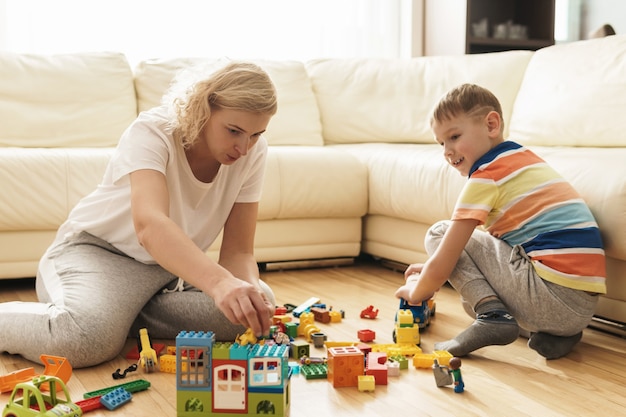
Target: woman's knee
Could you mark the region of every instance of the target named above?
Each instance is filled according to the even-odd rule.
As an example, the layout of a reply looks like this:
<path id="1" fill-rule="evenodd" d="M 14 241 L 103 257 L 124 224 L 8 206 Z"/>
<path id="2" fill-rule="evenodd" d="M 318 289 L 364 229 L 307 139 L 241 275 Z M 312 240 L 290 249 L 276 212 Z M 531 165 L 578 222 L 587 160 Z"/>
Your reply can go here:
<path id="1" fill-rule="evenodd" d="M 276 305 L 276 301 L 275 296 L 272 289 L 270 288 L 268 284 L 261 280 L 260 281 L 260 286 L 263 292 L 264 292 L 268 299 L 272 304 L 272 305 Z"/>

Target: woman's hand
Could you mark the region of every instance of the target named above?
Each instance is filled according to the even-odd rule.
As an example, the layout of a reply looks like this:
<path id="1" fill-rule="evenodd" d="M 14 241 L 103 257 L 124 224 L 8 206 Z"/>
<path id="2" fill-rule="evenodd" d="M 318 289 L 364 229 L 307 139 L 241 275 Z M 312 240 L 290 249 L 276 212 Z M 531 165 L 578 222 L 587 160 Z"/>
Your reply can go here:
<path id="1" fill-rule="evenodd" d="M 262 290 L 251 284 L 242 280 L 235 278 L 224 278 L 219 281 L 217 285 L 213 288 L 211 295 L 215 301 L 218 307 L 232 324 L 239 324 L 247 328 L 251 328 L 256 337 L 268 336 L 272 317 L 274 314 L 274 307 Z"/>

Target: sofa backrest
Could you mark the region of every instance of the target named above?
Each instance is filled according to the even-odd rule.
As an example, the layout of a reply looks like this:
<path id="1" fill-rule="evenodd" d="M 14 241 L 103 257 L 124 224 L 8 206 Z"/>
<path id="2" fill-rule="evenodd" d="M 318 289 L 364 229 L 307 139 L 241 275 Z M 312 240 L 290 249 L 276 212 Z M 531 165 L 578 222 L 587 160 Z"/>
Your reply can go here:
<path id="1" fill-rule="evenodd" d="M 89 53 L 50 55 L 0 53 L 0 146 L 27 147 L 107 147 L 116 145 L 122 132 L 136 118 L 136 103 L 132 72 L 125 56 L 119 53 Z"/>
<path id="2" fill-rule="evenodd" d="M 623 113 L 626 101 L 626 35 L 616 35 L 603 38 L 557 45 L 541 49 L 534 54 L 528 65 L 514 106 L 510 129 L 510 138 L 527 145 L 558 146 L 626 147 L 624 131 Z"/>
<path id="3" fill-rule="evenodd" d="M 271 145 L 301 145 L 320 146 L 324 144 L 322 137 L 322 130 L 317 102 L 312 90 L 310 81 L 303 63 L 294 61 L 257 61 L 256 63 L 266 70 L 276 87 L 278 96 L 278 113 L 272 118 L 264 136 Z M 151 60 L 140 62 L 135 71 L 135 81 L 139 112 L 144 111 L 160 104 L 163 96 L 178 72 L 189 67 L 200 66 L 206 66 L 208 71 L 212 65 L 217 65 L 218 60 L 205 58 L 176 58 L 178 59 Z"/>
<path id="4" fill-rule="evenodd" d="M 324 59 L 307 62 L 307 67 L 320 108 L 324 139 L 327 144 L 339 144 L 373 142 L 424 143 L 434 143 L 429 120 L 431 109 L 448 90 L 463 83 L 476 83 L 490 89 L 501 100 L 506 134 L 514 102 L 527 65 L 532 55 L 531 51 L 509 51 L 500 53 L 454 56 L 433 56 L 408 59 Z"/>

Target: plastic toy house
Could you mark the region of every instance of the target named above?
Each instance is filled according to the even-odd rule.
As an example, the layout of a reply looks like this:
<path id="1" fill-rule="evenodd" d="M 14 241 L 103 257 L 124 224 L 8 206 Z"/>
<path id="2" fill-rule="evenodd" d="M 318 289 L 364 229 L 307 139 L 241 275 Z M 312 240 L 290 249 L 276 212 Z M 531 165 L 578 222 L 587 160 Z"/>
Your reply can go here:
<path id="1" fill-rule="evenodd" d="M 290 369 L 288 365 L 289 347 L 285 345 L 268 345 L 250 344 L 243 346 L 236 343 L 216 343 L 213 332 L 188 332 L 182 331 L 176 338 L 177 417 L 213 416 L 264 416 L 269 414 L 279 417 L 288 417 L 290 409 Z"/>

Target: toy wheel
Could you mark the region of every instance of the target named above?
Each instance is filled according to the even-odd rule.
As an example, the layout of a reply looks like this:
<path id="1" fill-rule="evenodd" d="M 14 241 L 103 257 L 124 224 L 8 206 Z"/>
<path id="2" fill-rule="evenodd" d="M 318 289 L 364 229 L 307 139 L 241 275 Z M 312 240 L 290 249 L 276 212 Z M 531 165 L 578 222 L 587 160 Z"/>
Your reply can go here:
<path id="1" fill-rule="evenodd" d="M 392 334 L 392 338 L 394 343 L 398 343 L 397 342 L 396 330 L 394 329 Z"/>

